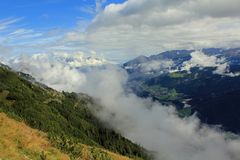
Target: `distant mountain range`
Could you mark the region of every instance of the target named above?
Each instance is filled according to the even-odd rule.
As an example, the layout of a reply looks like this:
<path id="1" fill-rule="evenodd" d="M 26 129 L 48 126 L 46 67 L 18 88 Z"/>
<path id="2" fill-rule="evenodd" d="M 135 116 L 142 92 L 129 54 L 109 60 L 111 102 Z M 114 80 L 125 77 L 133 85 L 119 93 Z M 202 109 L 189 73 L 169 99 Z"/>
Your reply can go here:
<path id="1" fill-rule="evenodd" d="M 178 50 L 168 51 L 155 55 L 150 56 L 148 57 L 144 56 L 140 56 L 123 64 L 123 67 L 130 73 L 132 78 L 134 74 L 135 75 L 143 76 L 143 74 L 147 74 L 148 76 L 152 74 L 154 75 L 157 73 L 165 73 L 171 71 L 175 71 L 180 68 L 183 67 L 184 63 L 192 59 L 191 53 L 192 54 L 195 52 L 201 52 L 203 53 L 205 57 L 197 57 L 196 61 L 202 59 L 200 58 L 205 58 L 206 62 L 207 61 L 209 60 L 206 58 L 211 58 L 216 57 L 216 63 L 221 60 L 225 62 L 229 65 L 232 66 L 236 65 L 240 65 L 240 48 L 227 49 L 217 48 L 207 48 L 209 49 L 195 50 Z M 211 67 L 210 63 L 208 67 Z M 215 64 L 212 64 L 213 68 Z M 234 72 L 234 66 L 232 69 Z"/>
<path id="2" fill-rule="evenodd" d="M 52 55 L 54 59 L 56 59 L 70 66 L 71 67 L 77 68 L 78 67 L 96 66 L 99 66 L 107 64 L 112 63 L 112 62 L 105 60 L 107 59 L 97 57 L 95 56 L 83 56 L 85 55 L 81 53 L 77 53 L 75 54 L 54 54 Z"/>
<path id="3" fill-rule="evenodd" d="M 224 130 L 236 133 L 240 133 L 240 100 L 240 78 L 239 74 L 240 70 L 240 48 L 227 49 L 215 48 L 207 48 L 209 49 L 196 50 L 179 50 L 169 51 L 147 57 L 143 55 L 124 64 L 123 67 L 129 74 L 129 80 L 128 85 L 138 96 L 145 97 L 150 97 L 162 103 L 174 105 L 178 110 L 180 116 L 188 116 L 196 112 L 202 122 L 212 125 L 221 126 Z"/>

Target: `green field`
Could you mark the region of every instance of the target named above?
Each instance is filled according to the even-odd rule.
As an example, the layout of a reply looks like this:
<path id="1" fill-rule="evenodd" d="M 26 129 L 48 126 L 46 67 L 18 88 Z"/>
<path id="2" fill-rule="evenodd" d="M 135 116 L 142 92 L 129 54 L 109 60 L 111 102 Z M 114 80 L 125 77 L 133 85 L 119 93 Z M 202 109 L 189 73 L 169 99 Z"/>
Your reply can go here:
<path id="1" fill-rule="evenodd" d="M 182 94 L 178 93 L 177 93 L 175 89 L 170 89 L 163 87 L 160 85 L 153 85 L 149 86 L 147 85 L 143 85 L 141 86 L 143 90 L 147 92 L 153 97 L 161 101 L 169 101 L 178 100 L 182 98 Z"/>

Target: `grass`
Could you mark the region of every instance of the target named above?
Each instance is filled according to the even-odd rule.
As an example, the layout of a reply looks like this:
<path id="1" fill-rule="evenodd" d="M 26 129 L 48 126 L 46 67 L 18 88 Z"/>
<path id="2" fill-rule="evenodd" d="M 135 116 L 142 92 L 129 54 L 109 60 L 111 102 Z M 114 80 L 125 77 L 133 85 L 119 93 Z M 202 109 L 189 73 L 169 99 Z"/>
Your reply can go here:
<path id="1" fill-rule="evenodd" d="M 184 78 L 187 74 L 188 73 L 175 72 L 172 73 L 171 74 L 170 72 L 169 77 L 174 78 Z"/>
<path id="2" fill-rule="evenodd" d="M 0 160 L 26 160 L 30 159 L 39 160 L 70 160 L 70 157 L 59 150 L 53 147 L 47 138 L 46 134 L 35 129 L 30 128 L 22 122 L 19 122 L 7 117 L 7 115 L 3 113 L 0 113 Z M 79 149 L 81 153 L 80 158 L 83 160 L 88 160 L 92 159 L 97 160 L 131 160 L 130 158 L 99 148 L 88 146 L 89 145 L 80 144 L 81 146 Z"/>
<path id="3" fill-rule="evenodd" d="M 85 145 L 83 145 L 83 147 L 82 154 L 85 159 L 103 160 L 133 160 L 128 157 L 124 156 L 123 156 L 119 154 L 114 153 L 107 150 L 101 148 L 93 147 Z"/>
<path id="4" fill-rule="evenodd" d="M 27 159 L 41 160 L 45 159 L 46 160 L 68 160 L 70 159 L 67 155 L 62 153 L 57 149 L 52 146 L 46 137 L 46 134 L 43 133 L 29 127 L 24 124 L 25 123 L 15 121 L 15 120 L 8 118 L 5 113 L 0 113 L 0 159 L 17 160 L 29 160 Z"/>
<path id="5" fill-rule="evenodd" d="M 154 85 L 150 86 L 146 85 L 142 85 L 143 90 L 147 92 L 152 96 L 159 100 L 168 101 L 178 100 L 182 98 L 182 94 L 178 93 L 177 93 L 175 89 L 170 89 L 163 87 L 160 85 Z"/>

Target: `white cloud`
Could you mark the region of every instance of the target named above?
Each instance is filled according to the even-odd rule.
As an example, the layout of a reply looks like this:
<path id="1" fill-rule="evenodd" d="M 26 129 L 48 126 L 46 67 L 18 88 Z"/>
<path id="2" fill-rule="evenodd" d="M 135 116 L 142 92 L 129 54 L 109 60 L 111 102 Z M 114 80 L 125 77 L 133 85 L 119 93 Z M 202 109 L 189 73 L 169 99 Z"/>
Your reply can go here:
<path id="1" fill-rule="evenodd" d="M 103 12 L 98 15 L 93 23 L 93 26 L 101 27 L 102 26 L 125 24 L 130 25 L 136 27 L 145 26 L 161 26 L 175 24 L 179 24 L 191 20 L 195 20 L 200 18 L 209 17 L 227 17 L 240 16 L 240 12 L 238 8 L 240 7 L 240 2 L 237 0 L 184 0 L 180 1 L 176 0 L 128 0 L 121 4 L 111 4 L 106 7 Z"/>
<path id="2" fill-rule="evenodd" d="M 23 55 L 19 57 L 8 60 L 4 60 L 4 63 L 9 64 L 13 69 L 27 73 L 37 78 L 36 80 L 53 88 L 59 91 L 71 91 L 78 92 L 83 83 L 85 83 L 86 79 L 85 74 L 80 72 L 80 69 L 85 69 L 93 67 L 100 67 L 104 65 L 112 64 L 113 63 L 104 59 L 96 57 L 95 53 L 92 53 L 92 56 L 87 56 L 82 52 L 73 53 L 69 54 L 62 52 L 56 52 L 51 54 L 45 54 L 43 53 L 39 54 L 35 54 L 31 56 Z"/>
<path id="3" fill-rule="evenodd" d="M 198 50 L 191 53 L 191 58 L 189 61 L 185 61 L 182 65 L 178 70 L 170 70 L 170 72 L 175 72 L 180 70 L 182 71 L 184 70 L 190 72 L 191 68 L 196 67 L 202 69 L 206 67 L 217 68 L 212 72 L 215 74 L 232 77 L 240 76 L 240 72 L 230 72 L 229 69 L 230 67 L 228 62 L 226 62 L 226 59 L 222 57 L 217 57 L 217 55 L 213 55 L 211 56 L 207 55 L 201 51 Z"/>
<path id="4" fill-rule="evenodd" d="M 85 80 L 86 80 L 84 74 L 79 73 L 76 69 L 64 64 L 63 62 L 60 62 L 56 60 L 52 57 L 45 54 L 37 54 L 39 55 L 34 55 L 30 57 L 28 56 L 23 56 L 19 58 L 11 60 L 9 63 L 13 69 L 24 72 L 30 74 L 35 77 L 36 77 L 36 80 L 49 86 L 57 90 L 62 91 L 62 90 L 69 91 L 73 91 L 77 92 L 80 87 Z"/>
<path id="5" fill-rule="evenodd" d="M 39 80 L 54 73 L 54 75 L 44 79 L 47 84 L 52 84 L 52 82 L 60 82 L 65 84 L 62 89 L 72 91 L 84 92 L 96 98 L 103 108 L 95 114 L 115 129 L 135 142 L 152 151 L 156 152 L 156 159 L 159 160 L 215 160 L 240 160 L 240 140 L 237 136 L 236 139 L 230 139 L 226 138 L 226 133 L 221 131 L 216 130 L 207 126 L 200 126 L 199 119 L 193 116 L 191 117 L 182 119 L 177 116 L 173 107 L 169 106 L 167 107 L 152 101 L 149 99 L 142 99 L 131 93 L 126 92 L 124 89 L 127 81 L 127 72 L 115 66 L 111 66 L 100 69 L 94 69 L 87 73 L 78 72 L 73 68 L 71 69 L 58 62 L 49 60 L 48 58 L 37 55 L 30 59 L 32 60 L 22 58 L 17 61 L 18 65 L 17 69 L 25 68 L 25 70 L 35 75 Z M 59 86 L 54 86 L 57 90 Z"/>
<path id="6" fill-rule="evenodd" d="M 186 61 L 184 62 L 182 68 L 181 66 L 181 70 L 185 70 L 190 71 L 191 68 L 196 67 L 202 68 L 209 67 L 216 67 L 216 71 L 215 69 L 214 73 L 221 74 L 226 74 L 228 71 L 229 66 L 227 62 L 226 63 L 224 58 L 219 58 L 214 55 L 215 56 L 209 56 L 204 53 L 201 51 L 195 51 L 191 53 L 191 59 L 188 61 Z"/>
<path id="7" fill-rule="evenodd" d="M 151 60 L 153 61 L 149 61 L 144 63 L 139 64 L 138 68 L 142 71 L 141 72 L 146 73 L 157 72 L 155 71 L 161 72 L 170 70 L 172 66 L 173 67 L 174 66 L 174 62 L 171 60 Z"/>
<path id="8" fill-rule="evenodd" d="M 99 53 L 103 53 L 105 57 L 116 59 L 120 59 L 121 61 L 141 55 L 149 55 L 167 50 L 178 49 L 198 49 L 210 47 L 239 47 L 240 41 L 240 19 L 235 17 L 229 17 L 219 18 L 207 17 L 205 18 L 198 19 L 177 24 L 169 24 L 166 26 L 157 26 L 147 22 L 142 24 L 131 25 L 132 21 L 131 19 L 129 24 L 123 17 L 123 22 L 112 25 L 108 24 L 111 20 L 104 20 L 104 25 L 99 24 L 103 22 L 94 22 L 87 32 L 72 31 L 65 36 L 60 44 L 74 48 L 92 50 L 94 50 Z M 159 18 L 153 22 L 163 21 L 160 17 L 155 16 Z M 140 15 L 140 21 L 145 18 Z M 172 18 L 166 17 L 167 20 L 172 20 Z"/>
<path id="9" fill-rule="evenodd" d="M 133 57 L 144 54 L 151 54 L 165 50 L 178 49 L 197 49 L 205 47 L 238 47 L 240 42 L 239 38 L 240 28 L 240 12 L 239 10 L 240 4 L 239 0 L 185 0 L 181 1 L 173 0 L 169 1 L 161 0 L 129 0 L 121 4 L 110 4 L 100 13 L 95 18 L 85 34 L 85 38 L 88 43 L 87 47 L 97 51 L 98 52 L 103 52 L 113 57 Z M 74 34 L 81 36 L 80 32 L 75 32 Z"/>
<path id="10" fill-rule="evenodd" d="M 204 16 L 219 17 L 235 17 L 233 16 L 239 17 L 240 15 L 239 9 L 238 9 L 240 6 L 240 2 L 237 0 L 198 0 L 190 2 L 192 3 L 190 10 L 192 9 L 192 11 Z"/>

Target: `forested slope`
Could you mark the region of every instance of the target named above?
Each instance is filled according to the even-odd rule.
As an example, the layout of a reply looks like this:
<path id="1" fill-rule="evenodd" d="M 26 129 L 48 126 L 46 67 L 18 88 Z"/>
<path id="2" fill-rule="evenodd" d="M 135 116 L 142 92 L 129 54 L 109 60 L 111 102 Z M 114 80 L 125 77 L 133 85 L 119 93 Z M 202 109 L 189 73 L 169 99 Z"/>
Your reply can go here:
<path id="1" fill-rule="evenodd" d="M 92 150 L 93 154 L 96 150 L 95 148 L 101 148 L 133 158 L 148 159 L 146 151 L 142 148 L 123 137 L 112 130 L 107 128 L 93 116 L 88 107 L 90 105 L 95 105 L 91 98 L 83 94 L 79 95 L 75 93 L 61 93 L 46 87 L 30 82 L 24 78 L 26 75 L 14 72 L 5 67 L 0 67 L 0 111 L 4 112 L 15 119 L 22 121 L 33 128 L 38 129 L 48 134 L 48 137 L 53 145 L 74 159 L 80 156 L 82 156 L 83 144 L 93 147 Z M 96 153 L 102 153 L 97 150 Z M 104 153 L 101 157 L 104 159 Z"/>

